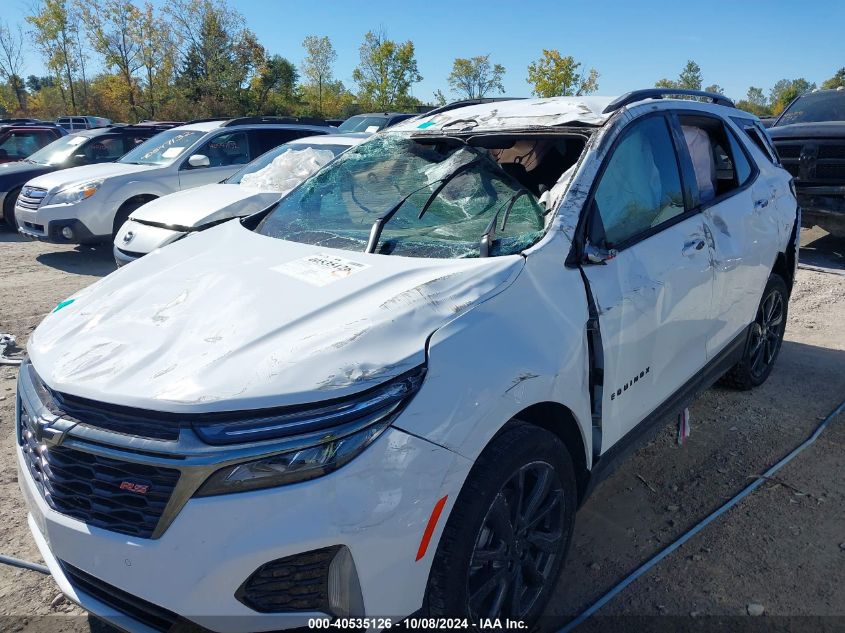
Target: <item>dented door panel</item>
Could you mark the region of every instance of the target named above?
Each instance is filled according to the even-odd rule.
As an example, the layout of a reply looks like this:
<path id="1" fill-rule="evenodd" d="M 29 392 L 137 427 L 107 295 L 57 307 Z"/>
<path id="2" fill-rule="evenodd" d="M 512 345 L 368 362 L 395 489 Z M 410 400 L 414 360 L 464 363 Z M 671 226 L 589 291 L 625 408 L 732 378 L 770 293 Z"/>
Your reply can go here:
<path id="1" fill-rule="evenodd" d="M 712 334 L 711 300 L 713 289 L 713 274 L 707 247 L 696 248 L 705 238 L 704 224 L 700 215 L 694 215 L 623 251 L 604 265 L 585 266 L 584 270 L 590 284 L 598 313 L 604 354 L 604 385 L 602 403 L 602 451 L 606 450 L 643 419 L 704 366 L 706 359 L 706 342 Z"/>

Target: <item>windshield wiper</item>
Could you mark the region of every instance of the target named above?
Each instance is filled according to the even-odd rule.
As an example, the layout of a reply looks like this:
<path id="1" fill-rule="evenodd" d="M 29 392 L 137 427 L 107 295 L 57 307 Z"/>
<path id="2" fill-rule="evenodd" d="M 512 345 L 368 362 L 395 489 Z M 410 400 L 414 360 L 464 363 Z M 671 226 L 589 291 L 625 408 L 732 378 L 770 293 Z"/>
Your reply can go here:
<path id="1" fill-rule="evenodd" d="M 387 224 L 409 198 L 415 194 L 436 183 L 440 183 L 429 196 L 423 206 L 417 218 L 421 219 L 435 198 L 451 180 L 479 162 L 480 158 L 477 158 L 469 162 L 459 166 L 445 177 L 429 182 L 406 195 L 387 211 L 376 219 L 372 226 L 366 247 L 365 252 L 370 253 L 374 253 L 379 241 L 385 225 Z"/>
<path id="2" fill-rule="evenodd" d="M 494 239 L 496 224 L 501 211 L 506 208 L 500 231 L 504 230 L 511 211 L 517 200 L 522 196 L 531 193 L 525 188 L 520 188 L 507 202 L 499 207 L 482 235 L 479 246 L 480 252 L 479 257 L 489 257 Z"/>

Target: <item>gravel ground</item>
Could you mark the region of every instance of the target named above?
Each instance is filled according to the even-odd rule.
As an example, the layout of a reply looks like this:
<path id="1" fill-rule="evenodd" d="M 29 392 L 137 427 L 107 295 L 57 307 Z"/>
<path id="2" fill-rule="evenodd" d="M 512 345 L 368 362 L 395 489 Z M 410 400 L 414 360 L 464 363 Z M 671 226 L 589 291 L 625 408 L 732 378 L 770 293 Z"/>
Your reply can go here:
<path id="1" fill-rule="evenodd" d="M 792 298 L 786 338 L 777 367 L 766 384 L 749 393 L 715 387 L 706 393 L 691 407 L 692 434 L 684 448 L 675 446 L 672 426 L 628 460 L 591 497 L 578 514 L 574 544 L 543 628 L 553 629 L 592 602 L 649 557 L 673 541 L 797 445 L 845 395 L 845 276 L 801 269 Z M 618 595 L 582 630 L 675 629 L 713 630 L 762 620 L 742 617 L 749 612 L 770 615 L 765 628 L 795 629 L 788 615 L 813 630 L 842 630 L 845 626 L 845 422 L 844 414 L 809 448 L 770 481 Z M 0 332 L 13 332 L 21 343 L 55 303 L 114 269 L 109 248 L 80 249 L 26 242 L 9 233 L 0 233 Z M 62 599 L 53 580 L 35 573 L 0 566 L 0 631 L 75 631 L 104 630 Z M 29 533 L 14 466 L 13 414 L 15 370 L 0 367 L 0 553 L 34 561 L 41 560 Z M 843 268 L 844 243 L 808 231 L 802 240 L 813 265 Z"/>

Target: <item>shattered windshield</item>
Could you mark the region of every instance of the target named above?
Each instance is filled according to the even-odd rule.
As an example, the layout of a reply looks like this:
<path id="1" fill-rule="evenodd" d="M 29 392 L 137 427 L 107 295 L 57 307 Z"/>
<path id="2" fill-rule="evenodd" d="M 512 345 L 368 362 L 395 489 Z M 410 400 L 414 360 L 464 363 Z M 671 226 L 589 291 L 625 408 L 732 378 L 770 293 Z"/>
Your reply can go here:
<path id="1" fill-rule="evenodd" d="M 518 253 L 537 241 L 544 233 L 544 214 L 535 197 L 502 170 L 487 150 L 467 146 L 458 141 L 425 143 L 401 134 L 383 134 L 347 151 L 284 198 L 256 229 L 261 234 L 286 240 L 354 251 L 365 251 L 376 221 L 381 218 L 382 225 L 373 252 L 418 257 L 453 258 L 477 257 L 484 252 L 494 256 Z M 480 245 L 486 232 L 489 236 L 489 251 Z"/>

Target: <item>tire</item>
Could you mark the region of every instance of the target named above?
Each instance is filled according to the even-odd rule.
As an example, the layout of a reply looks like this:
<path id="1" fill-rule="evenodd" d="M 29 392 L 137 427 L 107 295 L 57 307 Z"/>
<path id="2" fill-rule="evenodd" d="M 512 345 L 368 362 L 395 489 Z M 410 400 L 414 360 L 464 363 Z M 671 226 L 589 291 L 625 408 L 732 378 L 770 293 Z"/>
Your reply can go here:
<path id="1" fill-rule="evenodd" d="M 16 201 L 21 190 L 20 187 L 9 192 L 4 200 L 3 207 L 3 219 L 5 222 L 12 230 L 17 231 L 17 227 L 14 209 Z"/>
<path id="2" fill-rule="evenodd" d="M 116 238 L 118 232 L 121 227 L 128 219 L 132 212 L 153 199 L 134 200 L 130 200 L 124 203 L 118 210 L 113 221 L 112 240 Z"/>
<path id="3" fill-rule="evenodd" d="M 752 323 L 742 360 L 725 374 L 720 382 L 725 385 L 742 390 L 747 390 L 763 384 L 770 374 L 776 361 L 782 344 L 788 314 L 788 291 L 785 283 L 779 275 L 771 275 L 766 285 L 753 323 Z"/>
<path id="4" fill-rule="evenodd" d="M 562 568 L 572 536 L 577 498 L 575 474 L 572 460 L 564 444 L 554 434 L 533 425 L 518 422 L 491 442 L 472 468 L 446 524 L 433 560 L 425 598 L 428 616 L 477 619 L 492 617 L 520 619 L 532 627 L 544 610 Z M 523 583 L 519 603 L 514 598 L 513 588 Z M 545 495 L 538 493 L 543 481 L 547 482 Z M 533 495 L 541 499 L 531 512 Z M 523 491 L 522 502 L 518 501 L 521 482 Z M 526 522 L 534 524 L 533 529 L 527 529 Z"/>

